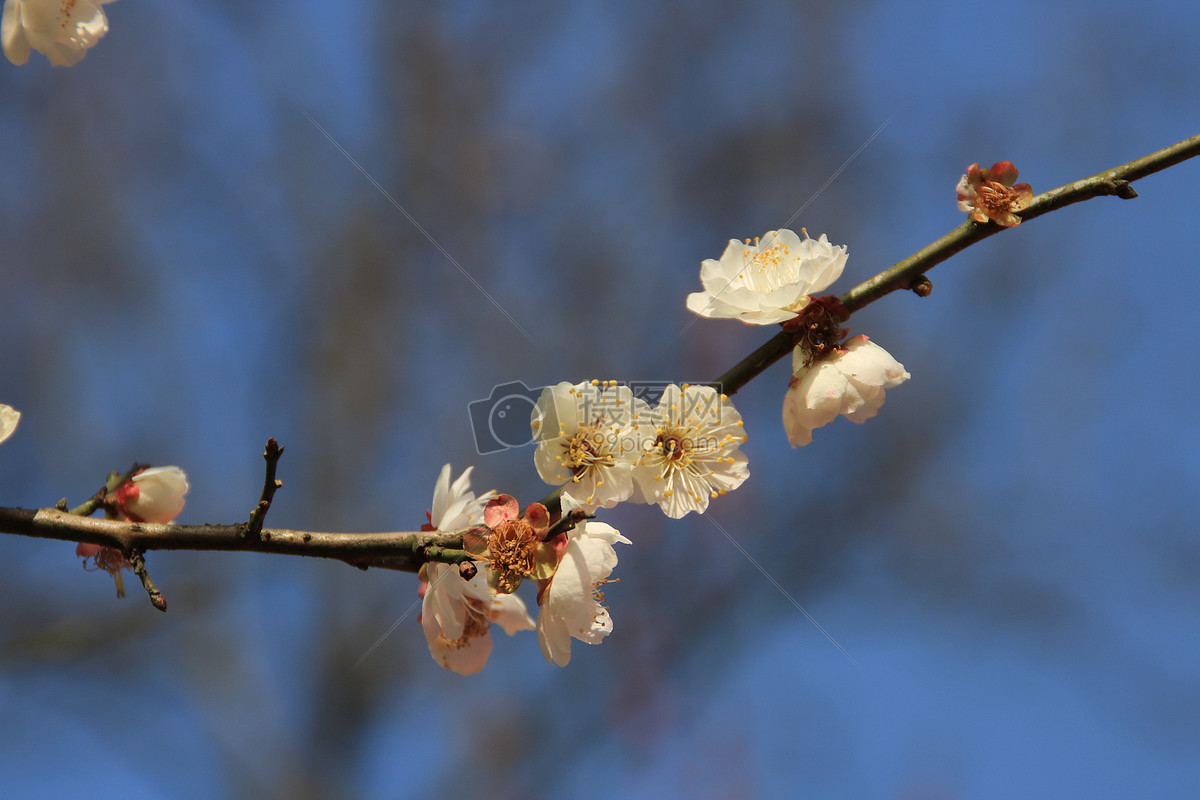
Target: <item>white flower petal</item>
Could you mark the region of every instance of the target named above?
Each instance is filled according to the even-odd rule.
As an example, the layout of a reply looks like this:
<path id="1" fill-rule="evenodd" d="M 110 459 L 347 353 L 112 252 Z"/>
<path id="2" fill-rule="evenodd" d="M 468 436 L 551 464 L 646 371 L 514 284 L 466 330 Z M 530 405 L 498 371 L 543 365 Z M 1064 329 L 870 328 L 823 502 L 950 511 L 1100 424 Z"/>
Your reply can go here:
<path id="1" fill-rule="evenodd" d="M 163 524 L 172 522 L 185 506 L 185 497 L 190 488 L 186 473 L 177 466 L 147 468 L 133 475 L 130 480 L 137 492 L 130 492 L 128 501 L 120 501 L 123 492 L 118 487 L 118 498 L 121 509 L 130 519 Z"/>
<path id="2" fill-rule="evenodd" d="M 847 248 L 831 245 L 823 233 L 819 239 L 800 239 L 793 231 L 782 229 L 777 231 L 769 231 L 753 243 L 730 239 L 720 260 L 706 259 L 701 263 L 700 278 L 705 291 L 688 295 L 686 306 L 694 313 L 711 318 L 735 318 L 749 324 L 772 324 L 796 317 L 795 307 L 804 296 L 824 290 L 840 276 L 846 262 Z"/>
<path id="3" fill-rule="evenodd" d="M 477 497 L 470 489 L 470 477 L 474 467 L 468 467 L 451 485 L 450 478 L 452 473 L 451 464 L 445 464 L 442 469 L 436 482 L 430 512 L 430 525 L 437 531 L 453 531 L 478 523 L 482 518 L 482 510 L 487 501 L 496 494 L 491 490 Z"/>
<path id="4" fill-rule="evenodd" d="M 21 414 L 10 406 L 5 404 L 0 404 L 0 442 L 7 440 L 15 431 L 20 419 Z"/>
<path id="5" fill-rule="evenodd" d="M 481 671 L 486 665 L 494 644 L 490 636 L 469 637 L 452 640 L 441 633 L 428 641 L 431 654 L 435 661 L 447 669 L 463 675 L 475 674 Z"/>
<path id="6" fill-rule="evenodd" d="M 3 20 L 0 24 L 0 33 L 6 56 L 14 63 L 23 64 L 27 59 L 31 48 L 45 54 L 54 66 L 70 66 L 82 59 L 89 48 L 98 42 L 108 31 L 108 21 L 101 4 L 112 0 L 69 0 L 6 0 Z"/>
<path id="7" fill-rule="evenodd" d="M 804 365 L 804 352 L 798 346 L 793 353 L 794 374 L 784 398 L 782 416 L 784 428 L 793 447 L 811 443 L 813 429 L 827 424 L 840 414 L 857 423 L 861 423 L 875 415 L 884 402 L 886 389 L 898 385 L 910 377 L 901 364 L 882 348 L 862 336 L 856 336 L 847 341 L 845 345 L 812 365 Z"/>
<path id="8" fill-rule="evenodd" d="M 501 594 L 494 596 L 492 603 L 492 621 L 500 625 L 509 636 L 513 635 L 519 631 L 535 629 L 535 622 L 528 614 L 524 601 L 515 594 Z"/>
<path id="9" fill-rule="evenodd" d="M 22 0 L 5 0 L 2 20 L 0 20 L 0 38 L 5 56 L 15 65 L 23 65 L 28 60 L 31 50 L 30 44 L 25 34 L 21 19 L 21 10 Z"/>
<path id="10" fill-rule="evenodd" d="M 840 368 L 845 374 L 859 383 L 890 388 L 895 386 L 911 377 L 900 363 L 884 349 L 862 335 L 850 338 L 845 345 L 845 353 L 840 360 Z"/>
<path id="11" fill-rule="evenodd" d="M 611 573 L 618 560 L 613 544 L 631 542 L 609 525 L 592 521 L 580 522 L 568 535 L 568 545 L 544 595 L 543 605 L 537 621 L 539 643 L 545 659 L 559 666 L 566 666 L 570 660 L 570 640 L 574 638 L 589 644 L 598 644 L 612 631 L 613 625 L 608 609 L 597 600 L 596 592 Z"/>
<path id="12" fill-rule="evenodd" d="M 574 498 L 589 512 L 601 507 L 611 507 L 629 498 L 634 491 L 633 466 L 644 447 L 643 442 L 653 427 L 648 406 L 641 398 L 634 398 L 630 387 L 613 383 L 585 382 L 573 385 L 563 382 L 543 389 L 531 417 L 531 426 L 537 446 L 534 456 L 535 465 L 542 480 L 554 485 L 565 484 L 562 496 Z"/>
<path id="13" fill-rule="evenodd" d="M 700 513 L 707 509 L 712 494 L 736 489 L 749 475 L 745 457 L 738 450 L 746 438 L 741 417 L 728 398 L 708 386 L 689 386 L 684 389 L 672 383 L 665 388 L 658 405 L 652 415 L 656 424 L 655 437 L 643 451 L 633 472 L 637 488 L 633 495 L 637 499 L 658 504 L 669 517 L 679 518 L 693 511 Z"/>

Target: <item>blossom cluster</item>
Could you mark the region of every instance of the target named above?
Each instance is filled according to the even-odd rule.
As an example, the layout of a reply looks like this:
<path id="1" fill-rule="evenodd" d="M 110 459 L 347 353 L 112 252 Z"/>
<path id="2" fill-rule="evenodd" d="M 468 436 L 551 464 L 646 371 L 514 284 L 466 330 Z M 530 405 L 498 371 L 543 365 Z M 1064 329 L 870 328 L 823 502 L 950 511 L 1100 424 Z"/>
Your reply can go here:
<path id="1" fill-rule="evenodd" d="M 509 635 L 536 629 L 541 650 L 548 661 L 563 667 L 570 661 L 572 638 L 591 644 L 600 643 L 613 628 L 600 590 L 618 561 L 613 544 L 630 542 L 609 525 L 586 519 L 566 497 L 556 521 L 541 503 L 530 504 L 522 515 L 514 497 L 489 491 L 477 497 L 470 489 L 470 467 L 451 483 L 451 466 L 446 464 L 437 481 L 426 531 L 451 531 L 470 529 L 464 536 L 464 545 L 471 553 L 470 568 L 431 561 L 420 568 L 421 623 L 433 659 L 446 668 L 464 675 L 482 670 L 492 650 L 490 627 L 495 622 Z M 514 593 L 526 577 L 538 583 L 537 601 L 540 609 L 536 623 L 529 615 L 524 601 Z M 569 529 L 557 533 L 551 522 L 574 521 Z M 486 568 L 478 571 L 476 561 Z"/>
<path id="2" fill-rule="evenodd" d="M 543 480 L 559 486 L 556 512 L 537 502 L 522 510 L 513 496 L 488 492 L 476 497 L 470 489 L 470 467 L 451 484 L 451 465 L 444 466 L 436 484 L 426 531 L 463 531 L 463 545 L 471 568 L 429 561 L 421 569 L 422 626 L 432 655 L 441 666 L 466 675 L 482 670 L 492 649 L 490 627 L 497 622 L 509 634 L 535 628 L 543 655 L 551 663 L 564 667 L 571 658 L 571 639 L 598 645 L 614 628 L 601 591 L 618 561 L 614 545 L 631 542 L 612 526 L 592 519 L 593 512 L 625 501 L 658 504 L 670 518 L 707 510 L 710 499 L 737 487 L 748 478 L 747 459 L 738 449 L 746 439 L 742 419 L 727 397 L 709 386 L 667 384 L 654 406 L 614 380 L 562 383 L 544 389 L 531 415 L 531 429 L 537 442 L 534 462 Z M 535 624 L 515 591 L 527 577 L 537 583 L 538 618 Z"/>
<path id="3" fill-rule="evenodd" d="M 707 511 L 711 499 L 737 488 L 749 478 L 743 421 L 727 395 L 712 385 L 667 384 L 653 403 L 618 381 L 562 382 L 543 390 L 531 415 L 535 466 L 542 480 L 558 487 L 551 508 L 536 502 L 522 510 L 514 497 L 489 491 L 477 496 L 470 488 L 470 466 L 452 482 L 449 463 L 440 472 L 424 531 L 461 533 L 463 554 L 447 561 L 430 560 L 420 568 L 421 624 L 435 661 L 463 675 L 482 670 L 492 650 L 490 627 L 497 623 L 508 635 L 535 629 L 545 658 L 558 666 L 569 663 L 571 638 L 596 645 L 613 630 L 601 589 L 618 563 L 614 544 L 631 542 L 609 525 L 593 520 L 594 512 L 628 502 L 656 505 L 671 519 Z M 781 228 L 752 239 L 730 239 L 719 259 L 704 259 L 699 272 L 703 291 L 688 294 L 685 307 L 702 317 L 736 319 L 752 325 L 780 325 L 793 341 L 792 374 L 783 398 L 782 423 L 792 447 L 810 444 L 813 431 L 842 416 L 857 424 L 877 415 L 887 392 L 910 378 L 902 364 L 865 335 L 850 336 L 841 326 L 850 315 L 837 296 L 816 297 L 840 277 L 848 260 L 848 247 Z M 5 0 L 0 25 L 0 44 L 9 61 L 21 66 L 35 49 L 56 66 L 76 65 L 109 30 L 103 0 Z M 111 519 L 170 524 L 181 511 L 190 484 L 180 467 L 140 467 L 123 476 L 113 475 L 94 501 Z M 1009 160 L 985 169 L 973 163 L 956 185 L 958 207 L 977 222 L 1016 226 L 1033 193 Z M 111 572 L 123 596 L 121 571 L 131 566 L 121 550 L 80 543 L 76 552 L 86 566 Z M 536 623 L 516 591 L 527 577 L 538 584 Z M 0 443 L 13 435 L 20 412 L 0 403 Z"/>
<path id="4" fill-rule="evenodd" d="M 540 477 L 549 484 L 562 485 L 562 493 L 588 513 L 625 501 L 658 504 L 669 517 L 680 518 L 692 511 L 704 513 L 710 499 L 740 486 L 749 476 L 747 461 L 739 448 L 746 438 L 741 417 L 727 396 L 710 386 L 666 384 L 654 407 L 615 381 L 573 383 L 563 382 L 543 390 L 531 415 L 531 428 L 537 445 L 534 458 Z"/>
<path id="5" fill-rule="evenodd" d="M 803 239 L 790 230 L 772 230 L 753 240 L 730 240 L 720 260 L 704 260 L 700 275 L 705 291 L 688 295 L 687 307 L 705 317 L 738 319 L 747 324 L 781 323 L 785 331 L 794 333 L 793 373 L 783 400 L 783 425 L 793 447 L 811 443 L 813 430 L 833 421 L 839 414 L 858 424 L 875 415 L 884 401 L 884 392 L 910 378 L 908 371 L 882 348 L 860 335 L 840 343 L 845 331 L 838 326 L 849 317 L 837 297 L 814 298 L 839 278 L 848 259 L 847 247 L 831 245 L 824 234 L 813 240 L 802 228 Z"/>

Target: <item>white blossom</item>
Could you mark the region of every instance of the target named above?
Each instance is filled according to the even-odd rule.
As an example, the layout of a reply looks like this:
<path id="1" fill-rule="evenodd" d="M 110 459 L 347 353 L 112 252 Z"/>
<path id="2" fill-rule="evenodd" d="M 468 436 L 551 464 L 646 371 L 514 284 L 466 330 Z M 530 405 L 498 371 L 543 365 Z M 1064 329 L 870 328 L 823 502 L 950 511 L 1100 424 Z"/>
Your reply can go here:
<path id="1" fill-rule="evenodd" d="M 470 477 L 474 466 L 465 469 L 452 484 L 450 480 L 452 469 L 450 464 L 445 464 L 442 469 L 436 482 L 429 519 L 432 530 L 451 531 L 461 529 L 482 521 L 483 508 L 495 494 L 494 490 L 490 490 L 477 497 L 470 489 Z"/>
<path id="2" fill-rule="evenodd" d="M 789 440 L 794 447 L 808 444 L 812 439 L 812 430 L 831 422 L 840 414 L 859 424 L 876 415 L 885 398 L 885 390 L 897 386 L 911 376 L 887 351 L 872 342 L 863 334 L 852 338 L 825 357 L 810 364 L 805 364 L 805 353 L 798 347 L 793 353 L 793 375 L 783 402 L 783 421 Z"/>
<path id="3" fill-rule="evenodd" d="M 126 519 L 137 522 L 171 523 L 184 507 L 186 494 L 190 488 L 185 471 L 176 466 L 146 468 L 136 473 L 114 490 L 115 510 Z"/>
<path id="4" fill-rule="evenodd" d="M 0 28 L 0 40 L 6 57 L 14 64 L 21 65 L 27 61 L 32 49 L 45 54 L 54 66 L 70 66 L 81 60 L 89 48 L 96 44 L 108 31 L 108 22 L 102 5 L 113 0 L 5 0 Z"/>
<path id="5" fill-rule="evenodd" d="M 420 619 L 432 657 L 444 667 L 464 675 L 476 673 L 484 667 L 492 649 L 490 625 L 497 622 L 510 636 L 520 630 L 533 630 L 534 623 L 521 599 L 515 595 L 496 595 L 487 585 L 485 572 L 481 570 L 469 581 L 462 578 L 456 565 L 428 561 L 422 568 L 422 609 Z M 493 490 L 476 497 L 470 489 L 470 466 L 451 484 L 451 464 L 445 464 L 436 483 L 427 530 L 456 530 L 482 522 L 484 505 L 495 495 Z"/>
<path id="6" fill-rule="evenodd" d="M 603 594 L 601 590 L 618 561 L 613 544 L 618 543 L 630 544 L 629 540 L 609 525 L 594 521 L 582 521 L 568 533 L 565 549 L 554 573 L 542 593 L 542 607 L 537 620 L 537 629 L 540 647 L 546 660 L 558 666 L 566 666 L 570 660 L 571 638 L 577 639 L 588 644 L 599 644 L 614 628 L 608 608 L 603 605 Z"/>
<path id="7" fill-rule="evenodd" d="M 0 444 L 8 439 L 14 432 L 20 419 L 21 414 L 10 406 L 5 404 L 0 404 Z"/>
<path id="8" fill-rule="evenodd" d="M 824 234 L 815 240 L 807 236 L 802 240 L 791 230 L 769 231 L 756 240 L 730 240 L 720 260 L 707 259 L 702 262 L 700 277 L 705 291 L 690 294 L 687 299 L 687 308 L 700 316 L 716 318 L 736 318 L 748 324 L 773 324 L 793 318 L 807 303 L 807 297 L 825 289 L 840 276 L 847 259 L 847 247 L 831 245 Z"/>
<path id="9" fill-rule="evenodd" d="M 739 487 L 749 476 L 747 460 L 739 448 L 746 438 L 741 417 L 726 395 L 719 394 L 711 387 L 670 384 L 665 390 L 654 413 L 655 435 L 641 455 L 633 473 L 642 501 L 649 503 L 657 503 L 669 517 L 680 518 L 692 511 L 702 513 L 707 509 L 710 498 Z"/>
<path id="10" fill-rule="evenodd" d="M 429 562 L 422 568 L 427 581 L 422 602 L 421 622 L 433 659 L 444 667 L 460 674 L 474 674 L 484 667 L 492 648 L 490 629 L 491 623 L 498 623 L 510 636 L 521 630 L 533 630 L 534 622 L 527 612 L 524 602 L 515 594 L 494 594 L 487 586 L 485 574 L 481 569 L 470 581 L 463 580 L 456 565 Z"/>
<path id="11" fill-rule="evenodd" d="M 631 496 L 634 490 L 633 466 L 653 428 L 645 401 L 634 397 L 630 388 L 613 381 L 573 384 L 565 382 L 543 389 L 531 417 L 531 428 L 537 445 L 534 458 L 539 475 L 548 483 L 557 485 L 567 482 L 562 494 L 578 502 L 588 513 L 599 507 L 612 507 Z"/>

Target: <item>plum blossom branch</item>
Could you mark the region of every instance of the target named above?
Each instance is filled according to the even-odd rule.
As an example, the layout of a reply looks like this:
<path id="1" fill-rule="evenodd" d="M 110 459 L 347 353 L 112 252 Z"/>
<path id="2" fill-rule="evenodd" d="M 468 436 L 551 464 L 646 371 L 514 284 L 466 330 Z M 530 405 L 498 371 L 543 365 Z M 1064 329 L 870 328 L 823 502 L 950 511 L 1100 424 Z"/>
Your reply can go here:
<path id="1" fill-rule="evenodd" d="M 1130 183 L 1200 155 L 1200 134 L 1141 158 L 1037 195 L 1027 207 L 1016 213 L 1021 220 L 1027 221 L 1069 205 L 1102 196 L 1115 196 L 1125 200 L 1137 197 Z M 970 246 L 1007 228 L 994 223 L 980 223 L 969 220 L 957 228 L 919 251 L 845 293 L 839 298 L 847 310 L 854 312 L 896 290 L 912 290 L 922 296 L 927 296 L 929 285 L 924 273 Z M 792 335 L 785 331 L 777 334 L 712 383 L 727 395 L 731 395 L 793 349 L 794 343 Z"/>
<path id="2" fill-rule="evenodd" d="M 428 560 L 456 564 L 472 558 L 462 547 L 462 535 L 471 529 L 436 533 L 408 532 L 353 533 L 345 532 L 315 532 L 263 528 L 258 540 L 246 538 L 247 523 L 224 525 L 188 525 L 143 523 L 76 516 L 54 508 L 35 509 L 0 508 L 0 533 L 99 545 L 126 551 L 173 550 L 209 550 L 255 552 L 328 558 L 342 561 L 360 568 L 376 567 L 415 572 Z"/>
<path id="3" fill-rule="evenodd" d="M 185 525 L 85 517 L 102 506 L 109 511 L 138 499 L 135 492 L 127 498 L 118 489 L 150 478 L 186 489 L 186 478 L 178 468 L 135 469 L 125 475 L 111 477 L 106 489 L 69 513 L 64 502 L 57 507 L 40 509 L 0 508 L 0 533 L 67 541 L 116 549 L 130 561 L 155 606 L 165 610 L 165 600 L 146 574 L 144 552 L 151 550 L 212 550 L 258 552 L 337 559 L 360 568 L 378 567 L 416 573 L 427 563 L 470 564 L 478 557 L 464 542 L 464 534 L 475 539 L 489 534 L 487 525 L 466 525 L 454 530 L 371 533 L 314 532 L 263 528 L 263 520 L 281 483 L 274 475 L 282 449 L 273 438 L 265 448 L 266 473 L 260 499 L 247 522 L 225 525 Z M 856 311 L 898 288 L 928 295 L 927 271 L 963 249 L 1004 229 L 993 222 L 968 221 L 937 241 L 837 298 L 826 298 L 831 303 L 840 303 L 846 313 Z M 1200 154 L 1200 139 L 1200 134 L 1144 157 L 1039 195 L 1016 213 L 1023 222 L 1074 203 L 1105 195 L 1129 199 L 1137 196 L 1130 183 Z M 796 331 L 786 327 L 713 383 L 729 396 L 794 348 Z M 0 440 L 13 432 L 19 415 L 4 405 L 0 426 Z M 699 503 L 706 495 L 697 489 L 689 494 Z M 181 491 L 177 502 L 168 519 L 182 507 Z M 598 506 L 599 497 L 586 496 Z M 694 509 L 688 506 L 673 517 Z"/>
<path id="4" fill-rule="evenodd" d="M 216 550 L 257 552 L 332 558 L 360 568 L 378 567 L 416 573 L 428 561 L 455 564 L 469 563 L 473 558 L 463 546 L 463 535 L 478 528 L 467 526 L 460 530 L 425 532 L 345 533 L 263 529 L 262 521 L 277 489 L 283 484 L 275 477 L 277 464 L 283 449 L 272 437 L 265 448 L 266 474 L 261 498 L 248 522 L 228 525 L 182 525 L 117 519 L 96 519 L 81 514 L 94 512 L 111 484 L 121 484 L 140 469 L 136 466 L 128 475 L 111 478 L 96 498 L 69 512 L 65 506 L 39 509 L 0 508 L 0 532 L 111 548 L 123 554 L 130 561 L 155 606 L 165 611 L 165 600 L 151 582 L 145 568 L 144 552 L 150 550 Z"/>

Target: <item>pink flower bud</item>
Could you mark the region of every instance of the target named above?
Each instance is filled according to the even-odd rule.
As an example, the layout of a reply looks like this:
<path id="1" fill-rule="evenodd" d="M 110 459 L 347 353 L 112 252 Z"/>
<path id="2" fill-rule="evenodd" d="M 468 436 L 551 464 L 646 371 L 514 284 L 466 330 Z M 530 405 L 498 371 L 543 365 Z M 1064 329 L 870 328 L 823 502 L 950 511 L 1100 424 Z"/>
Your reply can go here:
<path id="1" fill-rule="evenodd" d="M 185 472 L 177 466 L 144 468 L 119 486 L 109 497 L 115 511 L 123 518 L 136 522 L 171 523 L 184 507 L 186 494 L 190 487 Z"/>

